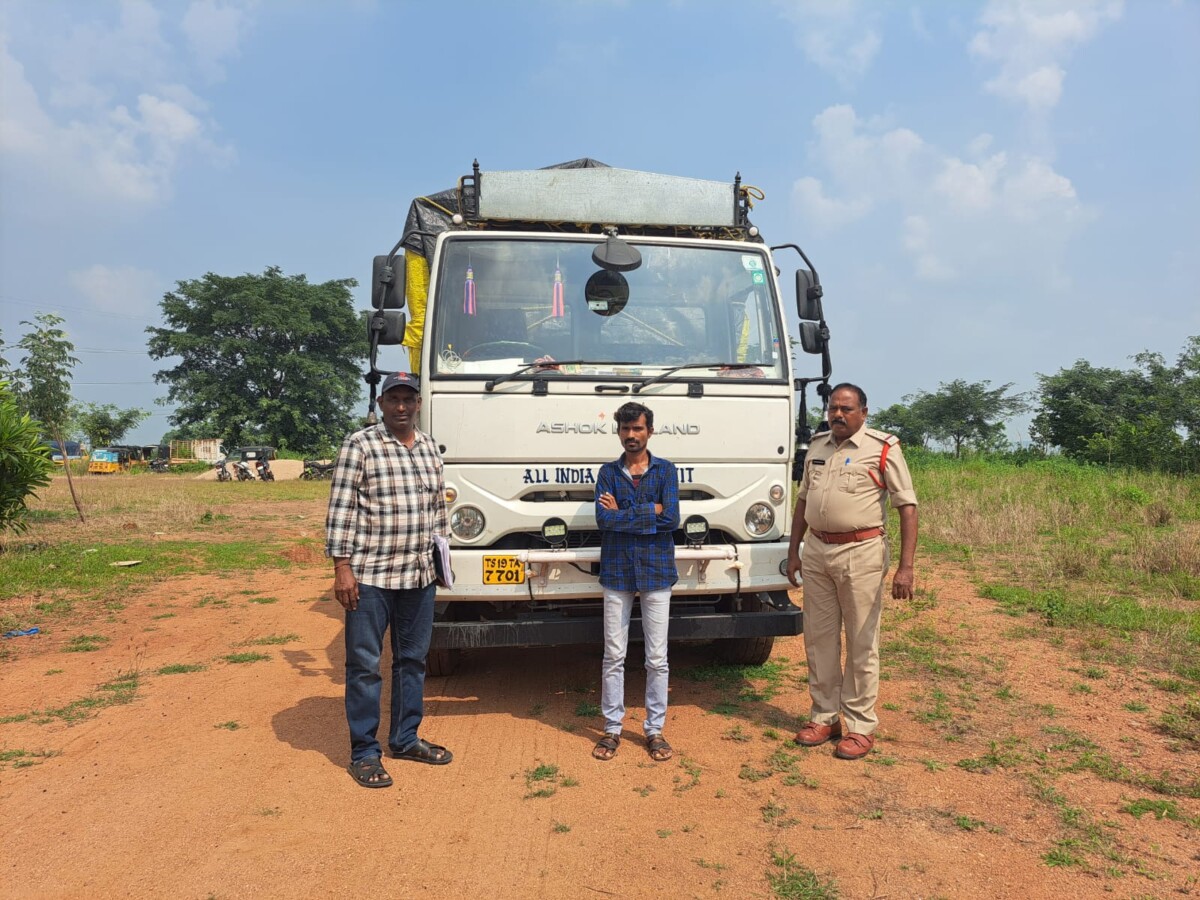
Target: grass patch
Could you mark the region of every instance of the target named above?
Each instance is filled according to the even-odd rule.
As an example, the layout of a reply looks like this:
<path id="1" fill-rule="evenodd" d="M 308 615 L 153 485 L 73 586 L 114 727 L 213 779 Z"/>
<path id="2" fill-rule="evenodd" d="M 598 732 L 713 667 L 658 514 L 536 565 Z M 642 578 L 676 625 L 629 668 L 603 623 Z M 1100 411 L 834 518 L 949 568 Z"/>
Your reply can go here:
<path id="1" fill-rule="evenodd" d="M 248 602 L 258 604 L 264 604 L 262 605 L 272 604 L 278 602 L 278 598 L 274 597 L 251 597 Z"/>
<path id="2" fill-rule="evenodd" d="M 10 765 L 14 768 L 24 768 L 40 764 L 46 759 L 60 755 L 62 751 L 54 750 L 29 751 L 22 749 L 5 749 L 0 751 L 0 770 Z"/>
<path id="3" fill-rule="evenodd" d="M 213 726 L 216 729 L 220 729 L 232 731 L 236 731 L 242 727 L 236 720 L 230 720 L 225 722 L 217 724 Z"/>
<path id="4" fill-rule="evenodd" d="M 92 652 L 101 649 L 105 644 L 109 643 L 110 639 L 102 635 L 92 634 L 87 635 L 79 635 L 73 638 L 69 641 L 64 649 L 67 652 Z"/>
<path id="5" fill-rule="evenodd" d="M 1177 739 L 1187 741 L 1195 745 L 1200 745 L 1200 696 L 1193 696 L 1180 706 L 1173 706 L 1164 713 L 1160 719 L 1159 726 L 1166 734 Z"/>
<path id="6" fill-rule="evenodd" d="M 171 664 L 157 669 L 155 674 L 162 675 L 186 674 L 203 671 L 208 667 L 201 664 Z"/>
<path id="7" fill-rule="evenodd" d="M 597 703 L 590 701 L 579 701 L 575 708 L 575 715 L 579 717 L 595 717 L 599 716 L 601 712 L 600 707 Z"/>
<path id="8" fill-rule="evenodd" d="M 139 685 L 140 677 L 136 671 L 116 676 L 108 682 L 98 685 L 95 693 L 61 706 L 32 711 L 19 717 L 6 717 L 6 721 L 23 721 L 31 719 L 38 724 L 48 724 L 55 720 L 60 720 L 69 725 L 88 719 L 104 708 L 131 703 L 135 699 Z"/>
<path id="9" fill-rule="evenodd" d="M 241 642 L 238 646 L 264 646 L 283 645 L 300 640 L 300 635 L 293 633 L 278 635 L 274 634 Z"/>
<path id="10" fill-rule="evenodd" d="M 1181 814 L 1175 801 L 1171 800 L 1156 800 L 1145 798 L 1141 798 L 1120 807 L 1120 810 L 1131 815 L 1136 819 L 1140 819 L 1145 814 L 1152 813 L 1157 820 L 1167 819 L 1177 821 L 1184 821 L 1185 817 Z"/>
<path id="11" fill-rule="evenodd" d="M 247 664 L 271 659 L 270 655 L 257 652 L 242 652 L 228 654 L 220 658 L 230 663 L 235 664 Z"/>
<path id="12" fill-rule="evenodd" d="M 574 787 L 579 785 L 578 780 L 561 774 L 558 766 L 550 764 L 540 764 L 533 768 L 526 770 L 524 774 L 526 789 L 525 799 L 538 799 L 553 796 L 557 791 L 557 787 Z"/>
<path id="13" fill-rule="evenodd" d="M 735 713 L 739 703 L 766 702 L 778 695 L 784 687 L 784 677 L 789 666 L 786 660 L 769 660 L 759 665 L 714 664 L 694 667 L 683 671 L 683 677 L 694 682 L 711 684 L 723 693 L 730 695 L 720 705 L 726 707 L 719 711 L 715 706 L 712 711 L 727 715 Z"/>
<path id="14" fill-rule="evenodd" d="M 796 861 L 794 854 L 777 851 L 773 851 L 771 861 L 774 868 L 766 874 L 773 893 L 784 900 L 836 900 L 841 896 L 836 883 L 832 878 L 823 879 L 810 869 Z"/>

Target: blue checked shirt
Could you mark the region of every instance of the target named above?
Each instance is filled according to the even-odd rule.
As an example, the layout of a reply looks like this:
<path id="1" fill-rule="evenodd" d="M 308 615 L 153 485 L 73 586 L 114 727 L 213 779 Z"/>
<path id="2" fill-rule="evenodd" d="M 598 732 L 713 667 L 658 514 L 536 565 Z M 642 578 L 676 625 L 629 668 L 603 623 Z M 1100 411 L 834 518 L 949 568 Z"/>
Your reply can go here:
<path id="1" fill-rule="evenodd" d="M 678 579 L 672 533 L 679 525 L 678 478 L 675 465 L 668 460 L 651 455 L 649 468 L 641 477 L 637 489 L 623 467 L 623 457 L 602 466 L 597 481 L 596 494 L 611 493 L 617 501 L 618 510 L 606 510 L 596 501 L 595 513 L 602 540 L 599 583 L 606 588 L 623 591 L 649 591 L 670 588 Z M 661 504 L 664 510 L 656 516 L 654 509 L 656 503 Z"/>
<path id="2" fill-rule="evenodd" d="M 448 534 L 442 459 L 432 438 L 418 430 L 411 449 L 395 438 L 383 423 L 349 434 L 340 450 L 334 472 L 326 523 L 326 554 L 331 557 L 347 557 L 358 582 L 386 589 L 410 589 L 423 587 L 436 580 L 433 565 L 433 533 Z"/>

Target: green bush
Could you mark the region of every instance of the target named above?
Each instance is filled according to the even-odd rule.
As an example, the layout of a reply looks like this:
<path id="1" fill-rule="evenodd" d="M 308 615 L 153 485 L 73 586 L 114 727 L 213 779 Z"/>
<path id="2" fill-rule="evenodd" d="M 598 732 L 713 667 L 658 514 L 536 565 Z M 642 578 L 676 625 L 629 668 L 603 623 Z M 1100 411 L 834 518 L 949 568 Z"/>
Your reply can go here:
<path id="1" fill-rule="evenodd" d="M 18 409 L 13 395 L 6 382 L 0 380 L 0 530 L 24 531 L 26 524 L 22 519 L 27 512 L 26 500 L 31 495 L 36 495 L 36 490 L 49 484 L 53 464 L 50 458 L 50 449 L 40 441 L 39 425 Z"/>

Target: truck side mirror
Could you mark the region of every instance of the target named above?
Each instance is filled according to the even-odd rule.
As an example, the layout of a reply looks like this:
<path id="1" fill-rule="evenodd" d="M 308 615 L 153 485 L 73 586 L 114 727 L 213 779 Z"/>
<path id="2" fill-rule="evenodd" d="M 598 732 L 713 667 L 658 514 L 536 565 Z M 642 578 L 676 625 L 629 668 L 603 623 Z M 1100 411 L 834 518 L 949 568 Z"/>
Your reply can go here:
<path id="1" fill-rule="evenodd" d="M 803 321 L 820 321 L 823 317 L 821 305 L 821 299 L 823 292 L 820 284 L 816 282 L 811 272 L 805 269 L 797 269 L 796 274 L 796 300 L 799 319 Z"/>
<path id="2" fill-rule="evenodd" d="M 405 253 L 401 251 L 394 256 L 383 255 L 375 256 L 373 262 L 371 303 L 375 309 L 402 309 L 405 304 Z"/>
<path id="3" fill-rule="evenodd" d="M 818 323 L 805 321 L 800 323 L 800 341 L 803 351 L 810 354 L 822 354 L 827 349 L 828 331 L 822 328 Z"/>
<path id="4" fill-rule="evenodd" d="M 372 347 L 398 345 L 402 343 L 406 326 L 406 315 L 398 309 L 380 309 L 370 316 L 367 321 L 368 329 L 368 337 Z"/>

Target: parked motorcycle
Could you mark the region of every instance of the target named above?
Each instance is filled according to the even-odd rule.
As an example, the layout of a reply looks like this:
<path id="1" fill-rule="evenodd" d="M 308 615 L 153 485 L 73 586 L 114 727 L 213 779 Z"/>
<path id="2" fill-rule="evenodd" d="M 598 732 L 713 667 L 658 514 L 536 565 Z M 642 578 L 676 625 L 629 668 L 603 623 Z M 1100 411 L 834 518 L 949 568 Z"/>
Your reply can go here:
<path id="1" fill-rule="evenodd" d="M 256 462 L 257 473 L 260 480 L 273 482 L 275 479 L 270 467 L 269 459 L 264 458 L 258 458 Z"/>
<path id="2" fill-rule="evenodd" d="M 213 464 L 217 471 L 217 478 L 219 482 L 226 482 L 232 480 L 232 476 L 227 467 L 227 461 L 223 456 Z"/>
<path id="3" fill-rule="evenodd" d="M 301 480 L 323 480 L 331 478 L 335 463 L 321 463 L 316 460 L 305 459 L 304 462 L 304 468 L 300 476 Z"/>
<path id="4" fill-rule="evenodd" d="M 255 480 L 255 476 L 249 465 L 245 461 L 233 461 L 234 473 L 238 481 L 251 481 Z"/>
<path id="5" fill-rule="evenodd" d="M 165 473 L 170 471 L 169 459 L 157 458 L 150 461 L 150 471 L 157 473 Z"/>

